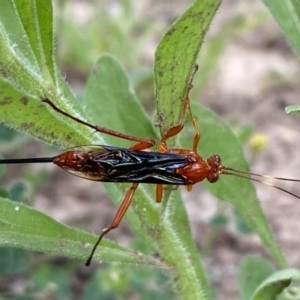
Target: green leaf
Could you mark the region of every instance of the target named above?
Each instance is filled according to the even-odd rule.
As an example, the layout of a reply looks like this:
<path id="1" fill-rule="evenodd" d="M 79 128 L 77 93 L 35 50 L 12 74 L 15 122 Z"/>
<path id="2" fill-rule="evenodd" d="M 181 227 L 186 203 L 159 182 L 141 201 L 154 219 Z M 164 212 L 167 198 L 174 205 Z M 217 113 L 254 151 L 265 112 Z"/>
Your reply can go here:
<path id="1" fill-rule="evenodd" d="M 188 87 L 189 80 L 195 64 L 202 43 L 209 26 L 221 2 L 220 0 L 198 0 L 170 27 L 157 48 L 155 55 L 155 80 L 156 88 L 157 108 L 158 122 L 160 122 L 161 131 L 162 135 L 171 127 L 179 125 L 182 113 L 182 107 Z"/>
<path id="2" fill-rule="evenodd" d="M 12 74 L 17 75 L 16 69 L 13 68 L 20 62 L 17 60 L 23 60 L 26 64 L 31 66 L 33 73 L 35 68 L 38 72 L 38 64 L 35 58 L 33 50 L 26 38 L 26 32 L 16 6 L 16 4 L 22 2 L 20 1 L 9 0 L 4 3 L 2 3 L 0 19 L 0 26 L 1 36 L 0 51 L 6 51 L 7 57 L 1 57 L 1 72 L 5 77 L 10 78 Z M 29 6 L 29 0 L 28 3 L 24 5 L 24 8 Z M 30 18 L 32 14 L 27 14 L 28 18 Z M 7 58 L 9 57 L 12 61 L 8 61 Z M 13 64 L 10 67 L 9 63 Z M 4 62 L 7 59 L 7 63 Z"/>
<path id="3" fill-rule="evenodd" d="M 11 0 L 5 2 L 1 8 L 0 19 L 0 52 L 1 56 L 0 61 L 0 74 L 20 89 L 24 89 L 31 94 L 46 94 L 43 90 L 43 77 L 36 58 L 28 40 L 28 36 L 23 26 L 16 6 L 15 5 L 15 1 Z M 29 2 L 24 5 L 24 7 L 28 6 Z M 31 84 L 35 81 L 35 85 Z"/>
<path id="4" fill-rule="evenodd" d="M 195 65 L 196 59 L 204 38 L 205 34 L 214 15 L 221 1 L 211 1 L 196 1 L 172 26 L 164 36 L 156 51 L 154 73 L 157 104 L 157 122 L 160 126 L 161 134 L 164 135 L 169 128 L 178 125 L 181 121 L 183 105 L 188 88 L 191 74 Z M 201 262 L 197 259 L 197 255 L 194 250 L 194 246 L 189 239 L 190 235 L 189 228 L 184 226 L 180 227 L 181 221 L 185 224 L 186 218 L 186 214 L 181 201 L 174 204 L 175 201 L 167 201 L 165 205 L 164 214 L 164 221 L 168 223 L 173 224 L 172 228 L 176 233 L 175 239 L 179 238 L 183 242 L 182 247 L 188 247 L 189 257 L 194 263 L 191 266 L 186 264 L 187 260 L 182 260 L 186 253 L 183 253 L 183 257 L 177 257 L 172 254 L 178 250 L 174 247 L 172 251 L 165 251 L 162 255 L 170 260 L 175 260 L 180 273 L 184 269 L 182 276 L 182 281 L 178 283 L 178 288 L 181 292 L 181 298 L 199 299 L 208 298 L 209 292 L 205 276 Z M 200 288 L 190 286 L 190 283 L 201 282 Z M 171 249 L 169 245 L 163 243 L 159 249 Z M 184 281 L 188 278 L 194 278 L 194 280 Z M 167 141 L 170 146 L 172 141 Z"/>
<path id="5" fill-rule="evenodd" d="M 235 207 L 251 229 L 258 234 L 265 245 L 272 254 L 280 266 L 285 267 L 288 265 L 282 252 L 275 240 L 269 226 L 266 218 L 262 210 L 253 185 L 250 181 L 232 176 L 223 175 L 214 185 L 204 180 L 204 185 L 217 197 L 221 200 L 230 202 Z M 239 170 L 248 171 L 249 167 L 244 157 L 242 148 L 239 141 L 226 124 L 220 120 L 218 116 L 208 109 L 198 105 L 192 105 L 192 110 L 198 122 L 201 133 L 201 140 L 198 148 L 200 155 L 206 158 L 214 154 L 221 156 L 223 165 Z M 192 140 L 195 133 L 193 129 L 191 135 L 186 134 L 180 137 L 180 146 L 189 149 L 192 147 Z"/>
<path id="6" fill-rule="evenodd" d="M 262 0 L 268 8 L 279 25 L 283 31 L 290 44 L 294 47 L 295 52 L 300 56 L 300 7 L 299 0 L 284 0 L 286 1 L 278 0 Z"/>
<path id="7" fill-rule="evenodd" d="M 285 269 L 287 270 L 282 270 L 275 273 L 269 277 L 258 287 L 253 296 L 251 299 L 253 300 L 270 299 L 276 299 L 276 295 L 277 297 L 284 289 L 290 285 L 291 281 L 300 281 L 300 271 L 295 269 Z"/>
<path id="8" fill-rule="evenodd" d="M 300 115 L 300 106 L 298 105 L 290 105 L 292 106 L 288 106 L 285 108 L 285 112 L 288 114 L 295 115 Z"/>
<path id="9" fill-rule="evenodd" d="M 53 114 L 49 112 L 49 107 L 41 103 L 41 98 L 47 97 L 56 103 L 59 103 L 61 108 L 73 115 L 83 114 L 83 111 L 75 100 L 66 84 L 62 79 L 60 74 L 55 71 L 53 52 L 52 4 L 50 0 L 42 1 L 32 0 L 28 1 L 10 0 L 2 2 L 0 13 L 0 119 L 6 125 L 17 130 L 28 133 L 47 142 L 64 147 L 87 143 L 96 139 L 92 135 L 92 131 L 66 119 L 57 113 Z M 77 129 L 78 134 L 73 133 Z"/>
<path id="10" fill-rule="evenodd" d="M 109 55 L 102 55 L 99 59 L 91 71 L 88 81 L 85 94 L 85 109 L 90 121 L 94 124 L 100 124 L 104 127 L 137 137 L 149 139 L 158 139 L 158 136 L 154 129 L 152 122 L 134 93 L 133 88 L 130 84 L 128 76 L 124 68 L 116 59 Z M 106 143 L 125 147 L 132 146 L 137 142 L 126 142 L 126 140 L 106 135 L 103 135 L 103 139 Z"/>
<path id="11" fill-rule="evenodd" d="M 38 251 L 77 258 L 83 260 L 87 259 L 90 253 L 92 246 L 95 244 L 97 237 L 82 231 L 67 226 L 57 222 L 48 216 L 29 207 L 20 203 L 13 202 L 6 199 L 0 198 L 0 247 L 8 247 L 21 248 L 33 251 Z M 155 264 L 162 266 L 161 263 L 150 257 L 145 257 L 141 254 L 137 255 L 132 251 L 104 239 L 95 255 L 95 259 L 114 262 L 131 263 L 144 265 Z"/>
<path id="12" fill-rule="evenodd" d="M 62 120 L 61 116 L 56 113 L 56 115 L 50 113 L 46 105 L 41 102 L 41 100 L 26 96 L 4 81 L 0 79 L 0 88 L 1 92 L 0 99 L 0 121 L 12 128 L 32 135 L 49 143 L 59 146 L 69 147 L 81 144 L 87 144 L 91 141 L 86 137 L 91 136 L 91 132 L 85 128 L 67 120 Z"/>
<path id="13" fill-rule="evenodd" d="M 259 285 L 275 271 L 274 267 L 271 263 L 264 259 L 259 257 L 246 257 L 242 262 L 239 268 L 239 286 L 240 290 L 241 300 L 250 300 L 256 289 Z M 268 299 L 273 299 L 271 298 L 265 298 Z"/>
<path id="14" fill-rule="evenodd" d="M 26 3 L 21 0 L 14 0 L 14 1 L 20 22 L 26 33 L 30 47 L 35 57 L 40 71 L 45 79 L 50 82 L 56 82 L 56 72 L 54 56 L 53 33 L 52 0 L 37 1 L 35 0 L 30 0 Z"/>

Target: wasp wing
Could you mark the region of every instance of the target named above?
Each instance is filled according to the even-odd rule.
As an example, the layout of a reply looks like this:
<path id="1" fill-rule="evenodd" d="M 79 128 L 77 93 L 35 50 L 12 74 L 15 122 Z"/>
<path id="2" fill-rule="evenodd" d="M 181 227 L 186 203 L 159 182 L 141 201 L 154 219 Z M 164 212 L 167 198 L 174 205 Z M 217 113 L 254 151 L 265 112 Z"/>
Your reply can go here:
<path id="1" fill-rule="evenodd" d="M 182 155 L 167 153 L 161 153 L 153 151 L 138 151 L 110 146 L 95 145 L 93 146 L 81 146 L 72 148 L 63 153 L 55 158 L 53 162 L 72 174 L 86 179 L 107 182 L 131 182 L 163 184 L 171 184 L 182 185 L 191 184 L 184 177 L 176 173 L 176 169 L 184 167 L 187 164 L 186 157 Z"/>

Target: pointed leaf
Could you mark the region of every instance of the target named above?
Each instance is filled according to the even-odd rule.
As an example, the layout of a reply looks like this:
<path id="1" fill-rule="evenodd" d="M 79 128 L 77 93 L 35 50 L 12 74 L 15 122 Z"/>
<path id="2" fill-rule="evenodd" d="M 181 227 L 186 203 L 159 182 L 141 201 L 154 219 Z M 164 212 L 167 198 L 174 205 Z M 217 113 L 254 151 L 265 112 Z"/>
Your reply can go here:
<path id="1" fill-rule="evenodd" d="M 86 112 L 91 122 L 129 135 L 147 139 L 156 139 L 158 138 L 150 119 L 141 104 L 138 100 L 134 92 L 124 68 L 116 59 L 109 55 L 102 55 L 93 68 L 88 80 L 85 97 Z M 104 141 L 109 144 L 124 146 L 133 146 L 135 142 L 127 142 L 123 139 L 112 137 L 107 135 L 103 135 Z"/>
<path id="2" fill-rule="evenodd" d="M 285 108 L 285 112 L 288 114 L 295 115 L 299 115 L 300 113 L 300 106 L 298 105 L 290 105 L 292 106 L 288 106 Z"/>
<path id="3" fill-rule="evenodd" d="M 61 118 L 61 116 L 56 113 L 55 115 L 50 113 L 46 105 L 42 103 L 40 99 L 36 99 L 26 96 L 11 86 L 0 78 L 0 88 L 1 92 L 0 97 L 0 121 L 12 128 L 32 135 L 40 139 L 55 145 L 67 147 L 74 146 L 80 144 L 86 144 L 90 141 L 87 137 L 93 135 L 88 129 L 65 118 Z"/>
<path id="4" fill-rule="evenodd" d="M 53 37 L 52 2 L 51 0 L 37 1 L 39 0 L 29 0 L 25 2 L 21 0 L 13 0 L 16 7 L 15 11 L 20 19 L 20 22 L 26 33 L 27 38 L 40 70 L 46 80 L 56 82 L 56 69 L 55 69 Z"/>
<path id="5" fill-rule="evenodd" d="M 188 84 L 201 46 L 206 33 L 213 18 L 222 0 L 198 0 L 170 27 L 157 48 L 155 55 L 155 80 L 156 88 L 157 108 L 158 122 L 160 122 L 161 132 L 163 134 L 171 127 L 179 124 L 182 113 L 182 105 L 188 88 Z"/>
<path id="6" fill-rule="evenodd" d="M 95 244 L 97 237 L 82 231 L 67 226 L 57 222 L 48 216 L 29 207 L 20 203 L 13 202 L 6 199 L 0 198 L 0 247 L 8 247 L 21 248 L 33 251 L 40 251 L 60 255 L 64 255 L 84 260 L 87 259 L 93 245 Z M 130 250 L 122 247 L 110 241 L 104 240 L 95 255 L 95 259 L 106 261 L 112 261 L 125 263 L 144 264 L 155 263 L 155 259 L 145 257 L 141 254 L 137 255 Z"/>
<path id="7" fill-rule="evenodd" d="M 285 269 L 287 270 L 282 270 L 275 273 L 265 280 L 257 289 L 255 293 L 251 299 L 253 300 L 268 299 L 276 299 L 276 295 L 277 297 L 285 288 L 289 286 L 292 280 L 295 281 L 299 282 L 300 280 L 300 271 L 295 269 Z"/>
<path id="8" fill-rule="evenodd" d="M 278 0 L 262 0 L 269 9 L 275 19 L 283 31 L 286 37 L 290 43 L 294 48 L 295 52 L 300 56 L 300 6 L 298 0 L 284 0 L 286 1 Z"/>

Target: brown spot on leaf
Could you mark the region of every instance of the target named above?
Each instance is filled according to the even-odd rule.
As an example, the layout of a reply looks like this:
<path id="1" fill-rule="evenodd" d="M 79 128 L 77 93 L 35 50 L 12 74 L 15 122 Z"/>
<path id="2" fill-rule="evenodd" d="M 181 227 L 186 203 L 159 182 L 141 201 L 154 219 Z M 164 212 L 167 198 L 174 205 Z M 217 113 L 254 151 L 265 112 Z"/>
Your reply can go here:
<path id="1" fill-rule="evenodd" d="M 30 123 L 22 123 L 20 126 L 21 131 L 27 131 L 35 126 L 36 125 L 32 122 L 28 122 Z"/>
<path id="2" fill-rule="evenodd" d="M 29 100 L 27 97 L 23 97 L 22 96 L 21 101 L 25 106 L 28 104 Z"/>
<path id="3" fill-rule="evenodd" d="M 0 105 L 8 105 L 12 103 L 12 97 L 6 96 L 4 96 L 0 101 Z"/>
<path id="4" fill-rule="evenodd" d="M 72 141 L 73 136 L 71 134 L 67 134 L 65 138 L 67 142 L 68 140 L 68 142 Z"/>
<path id="5" fill-rule="evenodd" d="M 159 112 L 156 119 L 155 124 L 156 127 L 161 127 L 163 124 L 165 117 L 163 112 Z"/>
<path id="6" fill-rule="evenodd" d="M 173 28 L 167 32 L 167 35 L 173 36 L 171 35 L 175 34 L 173 33 L 177 31 Z"/>

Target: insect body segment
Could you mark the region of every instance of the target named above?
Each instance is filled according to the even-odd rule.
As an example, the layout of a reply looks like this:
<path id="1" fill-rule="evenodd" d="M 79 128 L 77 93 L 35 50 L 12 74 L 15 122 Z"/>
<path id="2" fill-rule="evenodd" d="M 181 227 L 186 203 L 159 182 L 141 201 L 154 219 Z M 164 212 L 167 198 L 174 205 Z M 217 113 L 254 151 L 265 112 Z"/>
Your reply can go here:
<path id="1" fill-rule="evenodd" d="M 186 153 L 178 153 L 174 152 L 162 153 L 151 151 L 137 151 L 129 149 L 116 147 L 95 145 L 96 146 L 85 146 L 75 147 L 53 158 L 53 163 L 73 174 L 80 177 L 91 180 L 107 182 L 127 182 L 131 183 L 135 182 L 153 184 L 176 185 L 191 185 L 201 181 L 206 178 L 210 181 L 215 177 L 219 170 L 215 163 L 214 157 L 209 159 L 213 162 L 211 167 L 208 161 L 197 155 L 191 151 L 186 151 Z"/>

